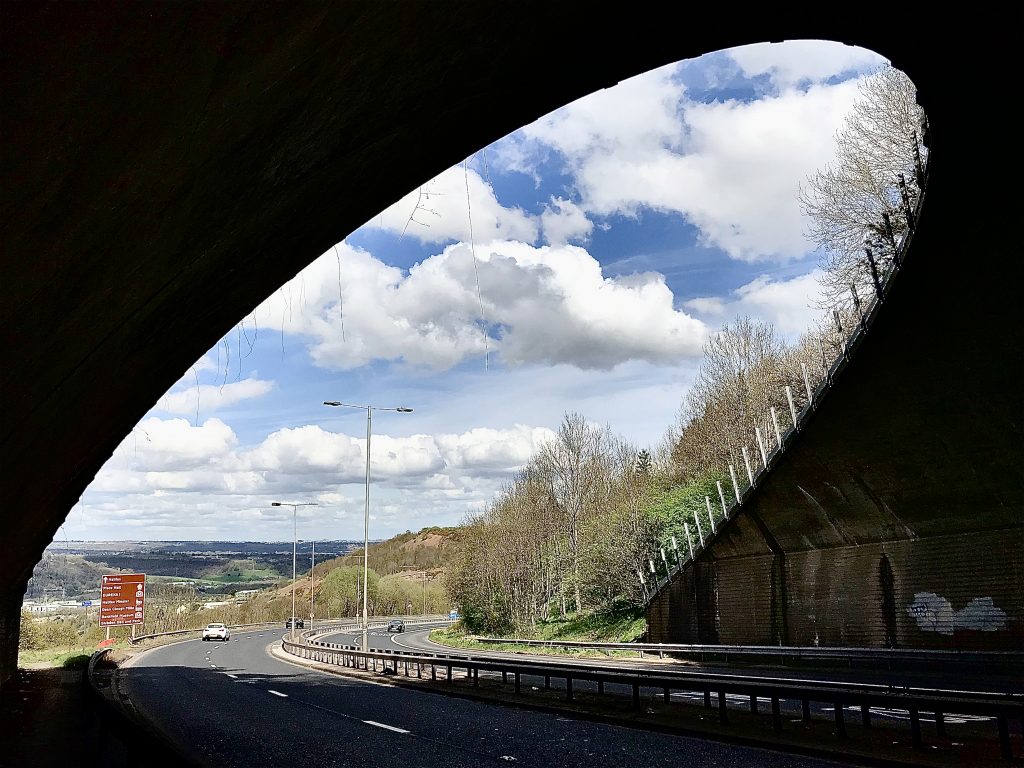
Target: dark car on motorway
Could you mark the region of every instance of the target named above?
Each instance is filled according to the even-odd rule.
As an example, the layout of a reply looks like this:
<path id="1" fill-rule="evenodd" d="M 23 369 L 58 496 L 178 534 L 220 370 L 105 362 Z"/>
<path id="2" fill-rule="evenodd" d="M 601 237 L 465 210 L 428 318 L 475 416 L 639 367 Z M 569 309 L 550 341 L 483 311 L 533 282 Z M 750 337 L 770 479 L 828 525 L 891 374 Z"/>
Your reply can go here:
<path id="1" fill-rule="evenodd" d="M 391 633 L 392 632 L 397 633 L 404 632 L 405 625 L 403 621 L 398 619 L 394 619 L 389 622 L 387 626 L 387 632 Z"/>
<path id="2" fill-rule="evenodd" d="M 286 628 L 290 629 L 294 628 L 298 628 L 300 629 L 304 628 L 304 620 L 300 617 L 291 617 L 286 620 Z"/>

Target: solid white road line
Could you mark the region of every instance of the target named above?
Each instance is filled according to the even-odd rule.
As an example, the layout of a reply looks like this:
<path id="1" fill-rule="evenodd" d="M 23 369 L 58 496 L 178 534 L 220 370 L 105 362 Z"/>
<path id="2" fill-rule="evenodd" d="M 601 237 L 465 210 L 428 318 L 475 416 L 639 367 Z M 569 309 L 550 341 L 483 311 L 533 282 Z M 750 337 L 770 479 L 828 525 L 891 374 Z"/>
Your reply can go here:
<path id="1" fill-rule="evenodd" d="M 280 697 L 288 697 L 287 694 L 282 693 L 271 689 L 268 689 L 270 693 Z"/>
<path id="2" fill-rule="evenodd" d="M 233 679 L 238 679 L 237 675 L 236 675 L 229 673 L 225 673 L 227 676 Z"/>
<path id="3" fill-rule="evenodd" d="M 411 732 L 410 731 L 396 727 L 374 721 L 368 720 L 364 720 L 363 722 L 374 726 L 389 730 L 395 732 L 407 734 Z"/>

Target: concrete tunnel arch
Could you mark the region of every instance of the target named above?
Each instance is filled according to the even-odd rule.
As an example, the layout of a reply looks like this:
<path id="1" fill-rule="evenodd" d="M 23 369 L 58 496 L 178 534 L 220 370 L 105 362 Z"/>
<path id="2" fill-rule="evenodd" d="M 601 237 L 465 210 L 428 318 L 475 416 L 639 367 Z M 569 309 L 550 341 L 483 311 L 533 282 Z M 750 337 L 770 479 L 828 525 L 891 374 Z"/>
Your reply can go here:
<path id="1" fill-rule="evenodd" d="M 335 242 L 406 192 L 478 148 L 576 98 L 657 66 L 745 43 L 803 38 L 836 40 L 875 50 L 912 77 L 933 126 L 937 163 L 929 205 L 940 251 L 933 255 L 936 270 L 968 262 L 997 271 L 1010 261 L 998 226 L 966 231 L 956 224 L 978 190 L 997 189 L 1008 167 L 976 162 L 972 152 L 992 139 L 970 108 L 970 103 L 994 103 L 1010 91 L 1008 23 L 978 15 L 923 27 L 920 10 L 900 4 L 886 9 L 884 24 L 875 15 L 834 17 L 801 10 L 756 11 L 740 19 L 728 8 L 706 9 L 695 26 L 655 3 L 595 14 L 593 3 L 451 1 L 444 4 L 345 2 L 328 6 L 177 4 L 6 4 L 0 29 L 3 242 L 0 327 L 4 356 L 0 387 L 3 405 L 0 564 L 0 683 L 10 677 L 16 665 L 19 606 L 31 570 L 74 504 L 121 439 L 188 366 L 250 309 Z M 957 286 L 966 313 L 995 327 L 1004 356 L 1021 351 L 1010 282 L 977 278 Z M 1020 435 L 1022 418 L 1005 390 L 992 403 L 1005 416 L 998 428 Z M 992 194 L 983 207 L 992 222 L 1013 221 L 1007 197 Z M 1010 483 L 1004 503 L 1019 510 L 1020 488 Z M 988 374 L 1000 383 L 1001 363 L 992 360 Z M 970 423 L 982 438 L 996 425 Z"/>

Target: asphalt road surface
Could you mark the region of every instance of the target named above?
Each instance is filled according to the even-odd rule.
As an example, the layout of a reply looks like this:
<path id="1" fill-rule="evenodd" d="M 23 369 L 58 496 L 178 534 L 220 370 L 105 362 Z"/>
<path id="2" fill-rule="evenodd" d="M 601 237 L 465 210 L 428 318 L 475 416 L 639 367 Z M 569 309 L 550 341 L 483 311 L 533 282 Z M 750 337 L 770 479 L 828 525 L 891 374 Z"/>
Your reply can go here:
<path id="1" fill-rule="evenodd" d="M 299 667 L 273 658 L 266 649 L 283 635 L 284 630 L 235 633 L 227 644 L 193 640 L 157 648 L 135 657 L 122 671 L 122 688 L 142 715 L 158 726 L 183 753 L 199 763 L 220 768 L 306 764 L 318 766 L 386 766 L 455 768 L 496 764 L 574 768 L 677 766 L 824 767 L 841 763 L 573 719 L 565 716 L 473 701 L 346 678 Z M 371 635 L 372 646 L 397 648 L 412 637 L 412 632 L 394 638 L 380 630 Z"/>

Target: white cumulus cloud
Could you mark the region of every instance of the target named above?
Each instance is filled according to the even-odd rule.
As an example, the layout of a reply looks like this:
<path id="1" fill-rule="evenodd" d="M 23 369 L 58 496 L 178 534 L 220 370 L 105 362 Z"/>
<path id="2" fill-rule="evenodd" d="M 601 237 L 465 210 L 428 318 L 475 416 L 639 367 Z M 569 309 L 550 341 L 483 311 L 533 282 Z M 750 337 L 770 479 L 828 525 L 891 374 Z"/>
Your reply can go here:
<path id="1" fill-rule="evenodd" d="M 469 242 L 472 227 L 472 235 L 476 240 L 515 239 L 530 242 L 536 240 L 538 229 L 537 221 L 521 209 L 503 206 L 497 199 L 491 186 L 473 169 L 459 165 L 448 169 L 430 181 L 403 197 L 380 214 L 366 223 L 365 227 L 381 229 L 407 237 L 413 237 L 425 243 L 441 244 L 453 240 Z"/>
<path id="2" fill-rule="evenodd" d="M 246 379 L 241 381 L 233 382 L 222 385 L 192 385 L 167 394 L 157 404 L 156 409 L 170 413 L 183 414 L 193 414 L 200 410 L 205 413 L 217 410 L 245 400 L 259 397 L 268 393 L 275 387 L 274 382 L 255 379 Z"/>
<path id="3" fill-rule="evenodd" d="M 308 336 L 312 358 L 321 367 L 337 369 L 355 368 L 376 359 L 401 360 L 408 364 L 443 371 L 470 357 L 481 357 L 486 349 L 499 355 L 507 364 L 562 363 L 588 368 L 609 368 L 632 359 L 664 363 L 698 355 L 706 335 L 704 324 L 673 307 L 674 296 L 659 273 L 605 277 L 599 262 L 581 247 L 570 245 L 536 247 L 516 240 L 478 243 L 475 257 L 468 244 L 458 243 L 412 267 L 407 273 L 386 265 L 364 251 L 340 243 L 267 300 L 259 311 L 267 322 L 280 322 L 285 331 Z"/>

